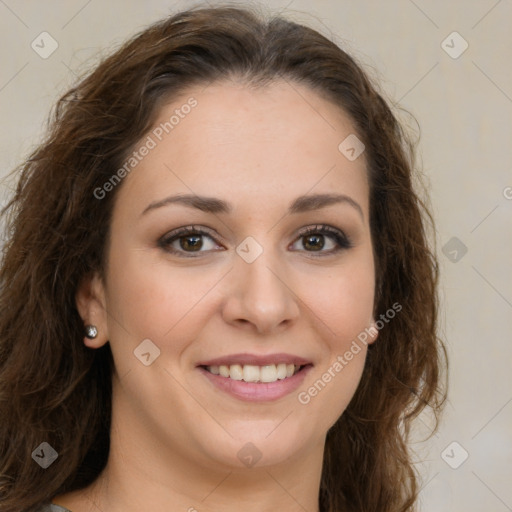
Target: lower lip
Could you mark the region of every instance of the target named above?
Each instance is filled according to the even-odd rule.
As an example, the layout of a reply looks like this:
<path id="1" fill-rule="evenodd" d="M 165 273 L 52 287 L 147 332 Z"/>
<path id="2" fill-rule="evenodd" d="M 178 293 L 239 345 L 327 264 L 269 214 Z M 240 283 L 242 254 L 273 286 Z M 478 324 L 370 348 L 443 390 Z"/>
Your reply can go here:
<path id="1" fill-rule="evenodd" d="M 236 380 L 218 375 L 214 375 L 202 367 L 197 367 L 214 386 L 232 396 L 245 401 L 252 401 L 256 402 L 276 400 L 293 392 L 302 384 L 306 375 L 312 367 L 312 365 L 308 365 L 292 376 L 284 379 L 269 383 L 256 383 L 246 382 L 242 380 Z"/>

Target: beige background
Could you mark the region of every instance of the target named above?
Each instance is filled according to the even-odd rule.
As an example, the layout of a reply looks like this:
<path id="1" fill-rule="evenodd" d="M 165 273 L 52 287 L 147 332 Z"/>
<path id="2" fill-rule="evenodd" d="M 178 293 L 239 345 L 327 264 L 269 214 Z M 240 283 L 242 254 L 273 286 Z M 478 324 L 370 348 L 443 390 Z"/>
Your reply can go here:
<path id="1" fill-rule="evenodd" d="M 456 511 L 512 511 L 512 490 L 510 474 L 512 463 L 512 273 L 511 269 L 512 253 L 512 2 L 508 0 L 454 1 L 398 0 L 386 1 L 327 0 L 310 2 L 304 0 L 264 1 L 275 13 L 279 11 L 332 37 L 377 76 L 387 94 L 415 115 L 421 127 L 420 155 L 429 182 L 437 225 L 437 239 L 442 275 L 442 329 L 450 350 L 450 399 L 439 433 L 428 441 L 413 444 L 422 462 L 418 466 L 424 477 L 421 510 L 431 512 Z M 167 14 L 194 4 L 186 1 L 56 0 L 0 0 L 0 113 L 0 159 L 2 176 L 18 164 L 40 138 L 48 112 L 58 96 L 72 83 L 76 72 L 84 70 L 125 38 Z M 31 47 L 31 43 L 45 30 L 59 43 L 56 51 L 44 60 Z M 468 248 L 465 255 L 455 246 L 444 246 L 454 236 Z M 4 183 L 1 189 L 4 200 L 10 184 Z M 465 40 L 469 48 L 457 58 L 452 58 L 463 49 Z"/>

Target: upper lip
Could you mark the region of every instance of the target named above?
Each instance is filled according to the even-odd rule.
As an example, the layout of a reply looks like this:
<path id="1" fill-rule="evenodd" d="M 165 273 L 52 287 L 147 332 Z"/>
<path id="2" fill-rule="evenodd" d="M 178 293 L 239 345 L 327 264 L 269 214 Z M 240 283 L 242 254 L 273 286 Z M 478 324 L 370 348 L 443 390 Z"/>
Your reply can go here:
<path id="1" fill-rule="evenodd" d="M 239 353 L 219 357 L 200 362 L 196 366 L 217 366 L 224 365 L 228 366 L 236 364 L 243 365 L 247 365 L 262 366 L 283 363 L 287 364 L 302 365 L 312 364 L 311 361 L 295 355 L 284 353 L 280 353 L 261 355 L 246 353 Z"/>

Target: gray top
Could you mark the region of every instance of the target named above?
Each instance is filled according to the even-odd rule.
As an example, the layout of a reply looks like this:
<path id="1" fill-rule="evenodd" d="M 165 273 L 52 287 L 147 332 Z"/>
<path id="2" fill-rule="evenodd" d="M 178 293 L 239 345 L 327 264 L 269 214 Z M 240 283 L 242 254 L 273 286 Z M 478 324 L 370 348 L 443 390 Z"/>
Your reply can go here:
<path id="1" fill-rule="evenodd" d="M 65 508 L 54 504 L 50 504 L 44 506 L 37 511 L 39 512 L 72 512 Z"/>

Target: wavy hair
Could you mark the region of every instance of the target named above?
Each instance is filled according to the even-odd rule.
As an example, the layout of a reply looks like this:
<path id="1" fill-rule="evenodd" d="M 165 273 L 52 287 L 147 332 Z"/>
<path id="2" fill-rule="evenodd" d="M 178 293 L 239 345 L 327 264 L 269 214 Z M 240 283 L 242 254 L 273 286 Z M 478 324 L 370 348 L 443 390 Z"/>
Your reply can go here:
<path id="1" fill-rule="evenodd" d="M 408 444 L 411 421 L 428 405 L 437 417 L 445 397 L 443 377 L 447 352 L 438 334 L 437 260 L 429 238 L 434 226 L 426 201 L 416 190 L 414 144 L 361 65 L 329 39 L 314 30 L 280 17 L 265 17 L 253 9 L 223 6 L 211 8 L 201 6 L 170 16 L 137 34 L 94 68 L 56 103 L 46 138 L 20 167 L 16 191 L 3 213 L 6 231 L 0 275 L 0 506 L 2 512 L 30 511 L 57 495 L 85 487 L 97 477 L 107 462 L 109 447 L 113 360 L 109 345 L 93 351 L 83 345 L 83 323 L 76 308 L 75 294 L 81 280 L 95 270 L 103 274 L 112 210 L 118 187 L 99 201 L 93 192 L 110 178 L 154 123 L 160 105 L 194 85 L 229 79 L 260 87 L 278 80 L 304 84 L 343 110 L 351 119 L 365 150 L 370 188 L 370 225 L 376 265 L 374 313 L 376 319 L 397 301 L 403 308 L 369 347 L 361 382 L 350 404 L 327 434 L 319 499 L 321 512 L 406 512 L 414 509 L 419 485 Z M 57 449 L 60 457 L 44 471 L 31 458 L 32 451 L 44 440 Z"/>

